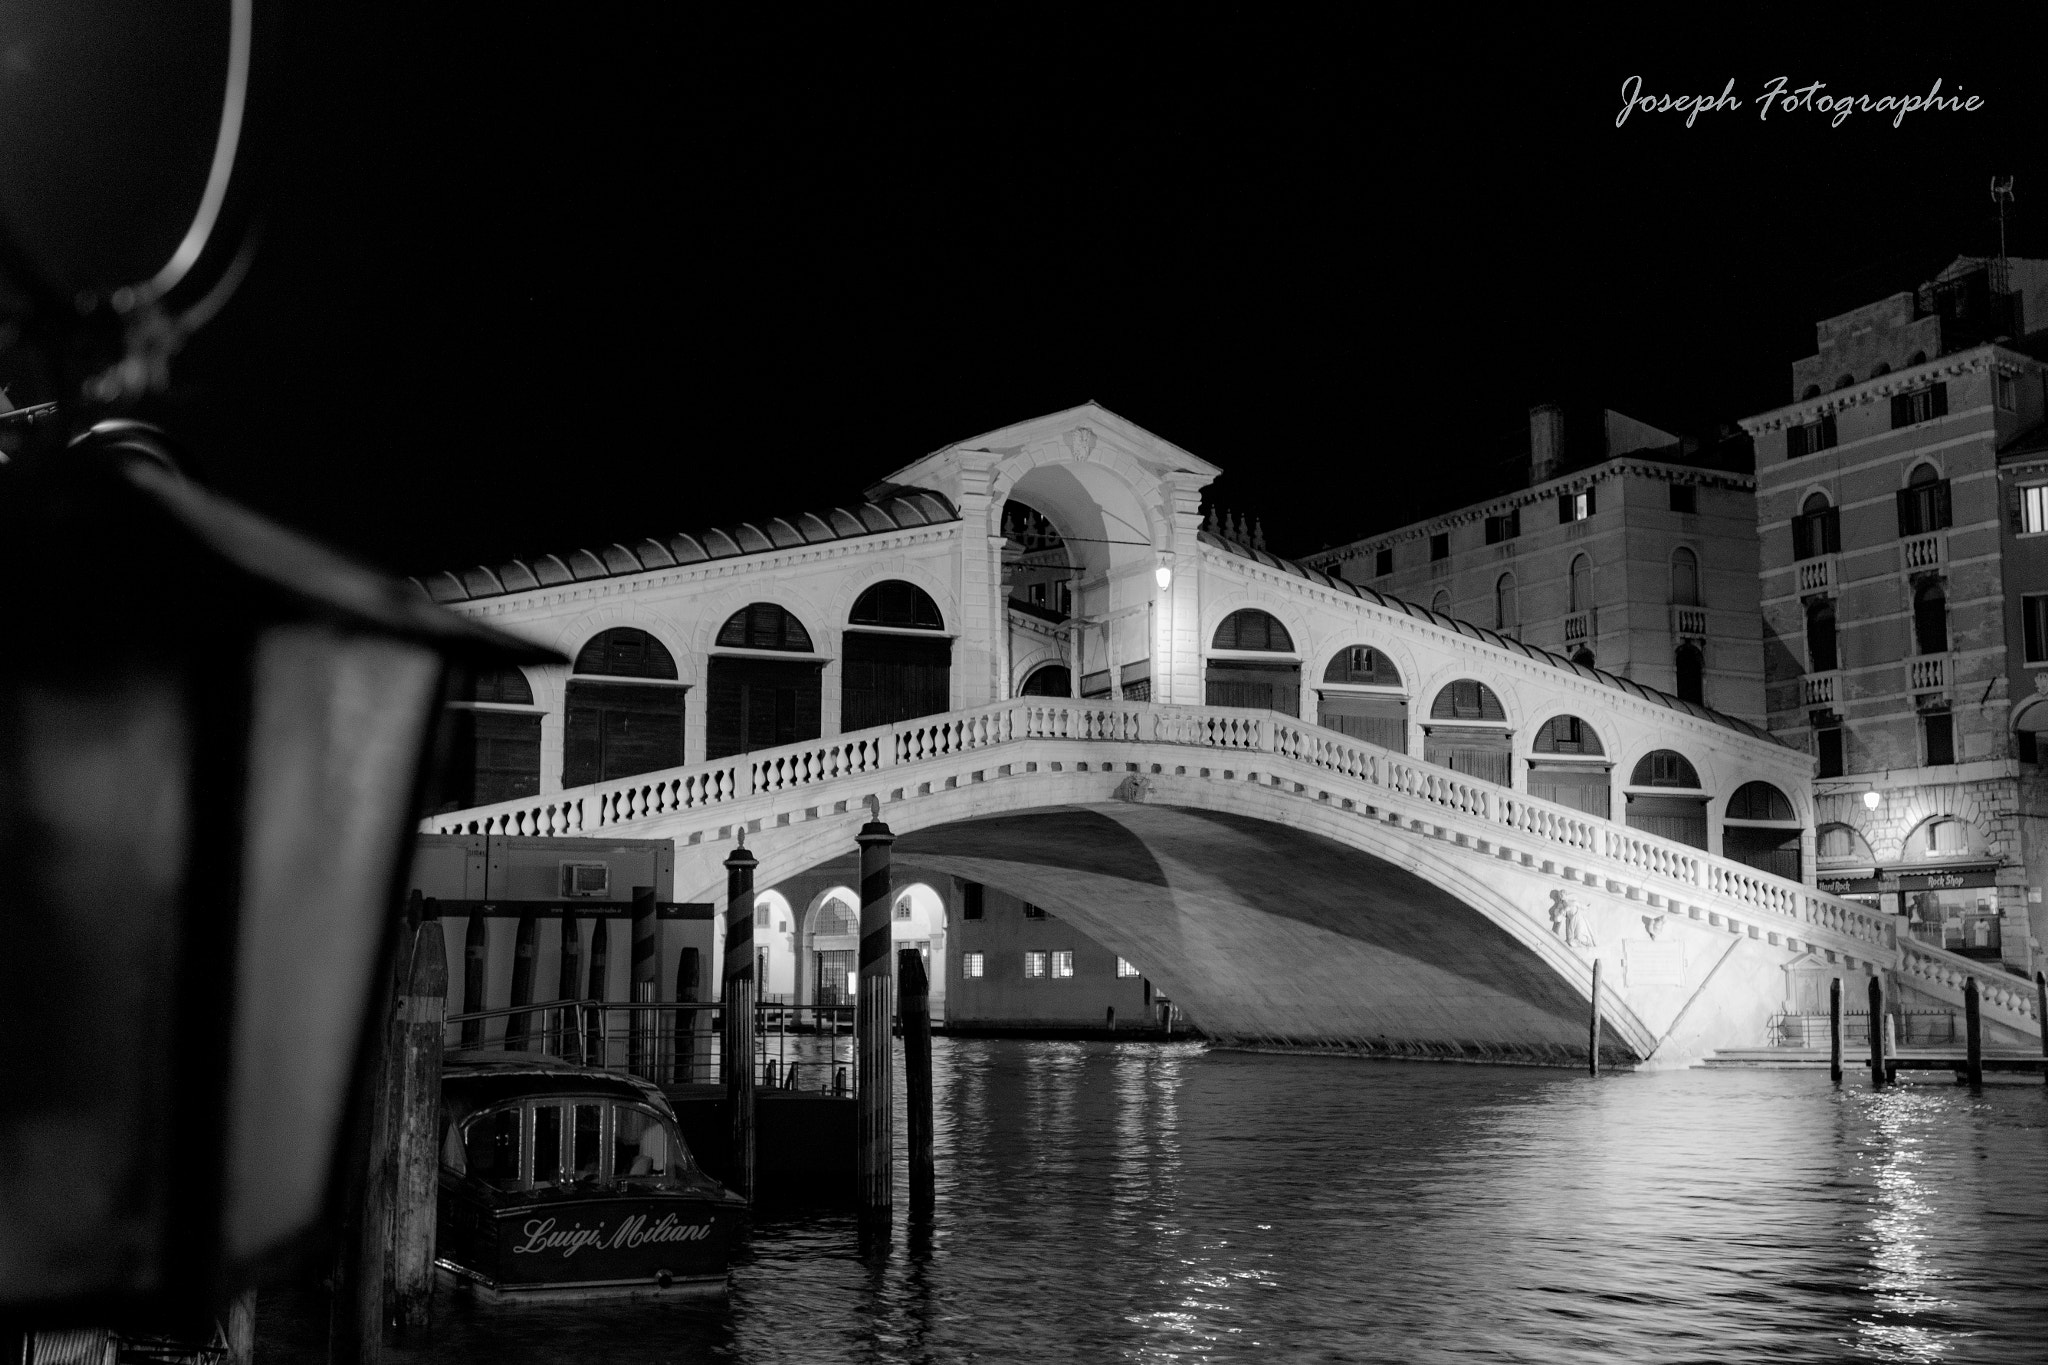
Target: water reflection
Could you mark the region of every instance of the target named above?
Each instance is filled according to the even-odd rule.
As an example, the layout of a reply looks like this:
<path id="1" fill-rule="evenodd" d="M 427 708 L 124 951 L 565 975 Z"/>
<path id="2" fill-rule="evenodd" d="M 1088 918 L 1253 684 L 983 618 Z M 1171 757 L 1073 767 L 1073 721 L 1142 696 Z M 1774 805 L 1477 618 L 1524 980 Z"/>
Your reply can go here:
<path id="1" fill-rule="evenodd" d="M 1586 1079 L 1570 1073 L 1214 1054 L 1195 1047 L 939 1040 L 935 1047 L 937 1213 L 928 1227 L 907 1218 L 865 1235 L 852 1217 L 793 1217 L 759 1223 L 735 1269 L 728 1301 L 692 1309 L 525 1312 L 512 1333 L 497 1320 L 451 1319 L 433 1360 L 1134 1361 L 2036 1360 L 2048 1335 L 2048 1299 L 2036 1286 L 2048 1246 L 2048 1100 L 2041 1088 L 1831 1087 L 1822 1073 L 1695 1073 Z"/>

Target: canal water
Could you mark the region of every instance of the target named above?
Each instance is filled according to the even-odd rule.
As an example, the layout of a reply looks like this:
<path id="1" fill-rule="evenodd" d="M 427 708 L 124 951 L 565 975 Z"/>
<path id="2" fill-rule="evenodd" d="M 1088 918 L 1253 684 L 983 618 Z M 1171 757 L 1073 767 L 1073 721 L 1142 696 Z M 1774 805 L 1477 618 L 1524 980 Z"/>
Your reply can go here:
<path id="1" fill-rule="evenodd" d="M 2040 1361 L 2048 1358 L 2048 1094 L 2041 1085 L 1910 1084 L 1876 1094 L 1855 1073 L 1838 1091 L 1821 1072 L 1690 1072 L 1586 1078 L 1569 1072 L 1206 1051 L 1200 1045 L 935 1040 L 937 1211 L 928 1229 L 899 1211 L 887 1236 L 864 1235 L 849 1215 L 788 1215 L 759 1221 L 735 1265 L 727 1298 L 691 1305 L 446 1312 L 431 1348 L 395 1358 L 457 1362 L 1238 1361 Z M 259 1306 L 259 1360 L 321 1360 L 312 1311 L 286 1294 Z"/>

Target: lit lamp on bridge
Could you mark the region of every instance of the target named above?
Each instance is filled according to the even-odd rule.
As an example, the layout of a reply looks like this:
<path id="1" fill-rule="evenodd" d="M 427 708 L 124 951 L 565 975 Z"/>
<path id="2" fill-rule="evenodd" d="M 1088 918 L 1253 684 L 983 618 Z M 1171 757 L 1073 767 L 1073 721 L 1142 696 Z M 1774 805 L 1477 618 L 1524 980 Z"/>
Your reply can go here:
<path id="1" fill-rule="evenodd" d="M 1875 789 L 1865 790 L 1862 796 L 1862 801 L 1866 809 L 1874 811 L 1882 804 L 1882 797 Z"/>
<path id="2" fill-rule="evenodd" d="M 105 422 L 65 450 L 0 468 L 0 556 L 13 589 L 0 600 L 0 863 L 7 946 L 0 972 L 0 1317 L 23 1326 L 205 1321 L 253 1268 L 313 1247 L 334 1221 L 349 1159 L 348 1129 L 381 1028 L 372 1027 L 445 667 L 548 660 L 554 655 L 458 618 L 182 479 L 148 427 Z"/>
<path id="3" fill-rule="evenodd" d="M 1172 553 L 1161 553 L 1158 565 L 1155 571 L 1155 580 L 1159 589 L 1164 591 L 1169 589 L 1173 580 Z"/>

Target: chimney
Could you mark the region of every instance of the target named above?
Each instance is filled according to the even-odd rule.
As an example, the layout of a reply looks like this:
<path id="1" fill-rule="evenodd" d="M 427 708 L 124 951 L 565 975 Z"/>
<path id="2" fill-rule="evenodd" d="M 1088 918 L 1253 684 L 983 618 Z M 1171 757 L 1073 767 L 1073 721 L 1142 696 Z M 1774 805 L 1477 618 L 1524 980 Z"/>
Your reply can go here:
<path id="1" fill-rule="evenodd" d="M 1529 412 L 1530 442 L 1529 484 L 1533 486 L 1547 481 L 1557 476 L 1561 469 L 1563 458 L 1563 409 L 1554 403 L 1533 406 Z"/>

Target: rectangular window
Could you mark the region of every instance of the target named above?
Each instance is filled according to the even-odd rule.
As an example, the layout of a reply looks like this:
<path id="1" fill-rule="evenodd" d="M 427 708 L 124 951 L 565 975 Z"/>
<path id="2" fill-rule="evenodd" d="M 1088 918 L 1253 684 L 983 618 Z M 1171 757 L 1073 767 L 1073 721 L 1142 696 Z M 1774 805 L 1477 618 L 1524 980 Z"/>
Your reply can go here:
<path id="1" fill-rule="evenodd" d="M 1844 748 L 1842 731 L 1839 726 L 1826 726 L 1815 729 L 1816 755 L 1818 759 L 1817 776 L 1822 777 L 1840 777 L 1844 772 Z"/>
<path id="2" fill-rule="evenodd" d="M 1520 532 L 1519 519 L 1519 508 L 1503 515 L 1490 516 L 1486 519 L 1485 530 L 1485 544 L 1495 544 L 1519 537 Z"/>
<path id="3" fill-rule="evenodd" d="M 1392 573 L 1394 569 L 1394 557 L 1392 548 L 1382 548 L 1376 552 L 1375 561 L 1375 576 L 1383 577 Z"/>
<path id="4" fill-rule="evenodd" d="M 765 906 L 757 906 L 755 914 L 755 925 L 759 928 L 767 928 L 770 923 L 770 909 Z"/>
<path id="5" fill-rule="evenodd" d="M 2029 663 L 2048 662 L 2048 593 L 2023 596 L 2022 605 L 2025 661 Z"/>
<path id="6" fill-rule="evenodd" d="M 1136 965 L 1119 956 L 1116 961 L 1116 977 L 1121 978 L 1129 978 L 1138 977 L 1140 973 Z"/>
<path id="7" fill-rule="evenodd" d="M 1946 386 L 1942 382 L 1892 397 L 1892 428 L 1897 429 L 1947 415 Z"/>
<path id="8" fill-rule="evenodd" d="M 1692 514 L 1697 512 L 1697 488 L 1692 485 L 1673 484 L 1668 485 L 1670 510 L 1679 513 Z"/>
<path id="9" fill-rule="evenodd" d="M 1994 375 L 1994 402 L 2000 410 L 2010 412 L 2016 410 L 2016 387 L 2014 378 L 2011 374 L 2001 371 Z"/>
<path id="10" fill-rule="evenodd" d="M 1049 953 L 1042 951 L 1028 951 L 1024 954 L 1025 962 L 1025 978 L 1041 978 L 1047 975 Z"/>
<path id="11" fill-rule="evenodd" d="M 964 978 L 983 978 L 985 969 L 985 957 L 982 952 L 972 951 L 962 953 L 962 974 Z"/>
<path id="12" fill-rule="evenodd" d="M 1899 534 L 1902 538 L 1916 536 L 1951 526 L 1950 484 L 1947 479 L 1927 483 L 1916 484 L 1900 490 L 1896 494 Z"/>
<path id="13" fill-rule="evenodd" d="M 1041 907 L 1029 902 L 1024 902 L 1022 908 L 1024 917 L 1028 919 L 1043 919 L 1047 917 L 1045 912 Z"/>
<path id="14" fill-rule="evenodd" d="M 1449 532 L 1431 534 L 1430 541 L 1430 561 L 1438 561 L 1448 558 L 1449 552 Z"/>
<path id="15" fill-rule="evenodd" d="M 983 918 L 985 906 L 985 893 L 983 884 L 972 881 L 963 883 L 963 918 L 967 920 L 979 920 Z"/>
<path id="16" fill-rule="evenodd" d="M 1071 978 L 1074 974 L 1074 955 L 1072 951 L 1055 951 L 1050 954 L 1051 962 L 1050 975 L 1055 978 Z"/>
<path id="17" fill-rule="evenodd" d="M 1952 715 L 1947 712 L 1925 713 L 1921 719 L 1926 742 L 1926 762 L 1929 767 L 1954 764 L 1953 732 Z"/>
<path id="18" fill-rule="evenodd" d="M 2025 534 L 2036 534 L 2048 532 L 2048 485 L 2031 485 L 2018 489 L 2020 508 L 2020 533 Z"/>
<path id="19" fill-rule="evenodd" d="M 1559 524 L 1566 524 L 1587 519 L 1594 515 L 1596 508 L 1595 490 L 1591 487 L 1577 493 L 1559 494 Z"/>
<path id="20" fill-rule="evenodd" d="M 1833 448 L 1837 443 L 1835 418 L 1830 413 L 1814 422 L 1789 428 L 1787 432 L 1787 458 L 1798 458 L 1824 449 Z"/>
<path id="21" fill-rule="evenodd" d="M 893 920 L 906 921 L 911 918 L 912 910 L 908 899 L 898 900 L 893 909 Z"/>

